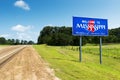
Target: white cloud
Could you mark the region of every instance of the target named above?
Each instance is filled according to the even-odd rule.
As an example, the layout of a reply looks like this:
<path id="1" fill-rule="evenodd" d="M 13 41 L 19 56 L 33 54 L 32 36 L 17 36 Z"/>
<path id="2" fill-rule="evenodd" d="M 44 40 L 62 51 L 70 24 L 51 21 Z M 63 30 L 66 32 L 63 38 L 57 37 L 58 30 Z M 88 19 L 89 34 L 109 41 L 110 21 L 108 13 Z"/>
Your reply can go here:
<path id="1" fill-rule="evenodd" d="M 21 8 L 25 10 L 30 10 L 30 8 L 28 4 L 24 1 L 23 0 L 19 0 L 15 2 L 14 5 L 15 6 Z"/>
<path id="2" fill-rule="evenodd" d="M 5 37 L 5 38 L 10 36 L 8 35 L 10 34 L 1 34 L 0 37 Z"/>
<path id="3" fill-rule="evenodd" d="M 15 31 L 22 32 L 24 32 L 31 29 L 31 26 L 24 26 L 19 24 L 17 25 L 12 27 L 11 29 Z"/>
<path id="4" fill-rule="evenodd" d="M 11 27 L 12 33 L 15 33 L 12 35 L 10 35 L 10 38 L 22 40 L 27 40 L 27 41 L 31 40 L 35 42 L 37 42 L 38 34 L 34 29 L 34 26 L 26 26 L 19 24 L 18 25 Z"/>
<path id="5" fill-rule="evenodd" d="M 16 34 L 18 39 L 23 40 L 23 39 L 28 40 L 32 40 L 32 39 L 29 33 L 23 33 L 17 32 L 17 34 Z"/>

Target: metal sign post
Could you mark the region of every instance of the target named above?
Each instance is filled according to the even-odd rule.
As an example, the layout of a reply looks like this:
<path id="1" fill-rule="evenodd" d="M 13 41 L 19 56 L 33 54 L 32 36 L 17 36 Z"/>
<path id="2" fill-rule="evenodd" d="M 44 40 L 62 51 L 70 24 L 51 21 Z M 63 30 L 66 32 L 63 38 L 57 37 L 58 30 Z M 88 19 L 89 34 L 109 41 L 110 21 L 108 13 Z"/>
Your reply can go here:
<path id="1" fill-rule="evenodd" d="M 99 48 L 100 54 L 100 64 L 102 64 L 102 36 L 108 36 L 108 23 L 107 19 L 92 18 L 82 17 L 73 17 L 73 24 L 72 31 L 72 35 L 76 36 L 80 36 L 80 45 L 79 49 L 80 47 L 79 52 L 80 50 L 79 54 L 80 62 L 82 62 L 82 36 L 100 36 L 100 50 Z"/>
<path id="2" fill-rule="evenodd" d="M 79 56 L 80 62 L 82 62 L 82 36 L 80 36 L 80 44 L 79 51 L 80 49 L 79 53 L 80 51 Z"/>
<path id="3" fill-rule="evenodd" d="M 100 52 L 100 64 L 102 64 L 102 37 L 100 35 L 100 48 L 99 46 Z"/>

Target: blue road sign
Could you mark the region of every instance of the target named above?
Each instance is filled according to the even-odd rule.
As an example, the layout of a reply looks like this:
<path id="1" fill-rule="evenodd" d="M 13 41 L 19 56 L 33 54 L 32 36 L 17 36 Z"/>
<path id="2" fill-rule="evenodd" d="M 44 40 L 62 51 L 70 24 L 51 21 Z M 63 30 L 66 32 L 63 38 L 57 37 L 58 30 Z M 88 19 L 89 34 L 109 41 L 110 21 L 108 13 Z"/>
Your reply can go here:
<path id="1" fill-rule="evenodd" d="M 73 17 L 73 21 L 72 34 L 76 36 L 108 36 L 108 24 L 107 19 L 103 19 L 93 18 L 77 17 Z"/>

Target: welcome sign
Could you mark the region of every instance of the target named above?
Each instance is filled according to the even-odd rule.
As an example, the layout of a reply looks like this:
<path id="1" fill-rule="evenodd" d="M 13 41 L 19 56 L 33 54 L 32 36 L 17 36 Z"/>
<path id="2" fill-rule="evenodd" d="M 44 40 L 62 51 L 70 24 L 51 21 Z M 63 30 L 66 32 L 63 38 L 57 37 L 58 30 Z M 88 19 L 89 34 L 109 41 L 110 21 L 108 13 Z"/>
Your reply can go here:
<path id="1" fill-rule="evenodd" d="M 108 24 L 107 19 L 103 19 L 93 18 L 79 17 L 73 17 L 73 21 L 72 34 L 78 36 L 108 36 Z"/>

